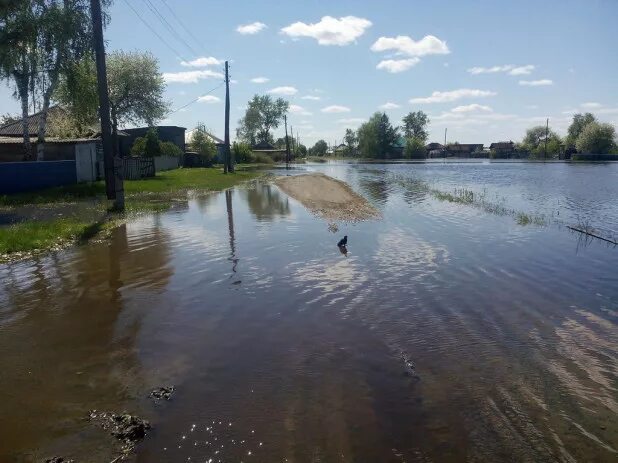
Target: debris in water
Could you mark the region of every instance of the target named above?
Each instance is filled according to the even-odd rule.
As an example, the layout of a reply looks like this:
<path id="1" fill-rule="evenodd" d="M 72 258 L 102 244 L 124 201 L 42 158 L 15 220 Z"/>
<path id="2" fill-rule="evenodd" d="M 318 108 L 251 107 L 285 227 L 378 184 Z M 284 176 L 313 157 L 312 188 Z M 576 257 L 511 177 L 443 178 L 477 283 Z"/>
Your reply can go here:
<path id="1" fill-rule="evenodd" d="M 89 414 L 90 419 L 96 422 L 105 430 L 111 430 L 111 434 L 117 439 L 124 443 L 123 451 L 130 451 L 134 447 L 136 443 L 143 439 L 146 435 L 147 431 L 152 428 L 149 422 L 129 413 L 117 414 L 110 412 L 101 412 L 93 409 Z"/>
<path id="2" fill-rule="evenodd" d="M 404 363 L 405 368 L 405 372 L 406 374 L 415 378 L 420 379 L 416 371 L 416 368 L 414 363 L 406 353 L 402 352 L 401 355 L 402 360 Z"/>
<path id="3" fill-rule="evenodd" d="M 45 463 L 74 463 L 74 460 L 68 460 L 61 457 L 56 456 L 45 460 Z"/>
<path id="4" fill-rule="evenodd" d="M 170 386 L 166 387 L 158 387 L 154 389 L 150 392 L 149 397 L 150 397 L 156 400 L 164 399 L 166 400 L 170 400 L 175 388 L 174 386 Z"/>

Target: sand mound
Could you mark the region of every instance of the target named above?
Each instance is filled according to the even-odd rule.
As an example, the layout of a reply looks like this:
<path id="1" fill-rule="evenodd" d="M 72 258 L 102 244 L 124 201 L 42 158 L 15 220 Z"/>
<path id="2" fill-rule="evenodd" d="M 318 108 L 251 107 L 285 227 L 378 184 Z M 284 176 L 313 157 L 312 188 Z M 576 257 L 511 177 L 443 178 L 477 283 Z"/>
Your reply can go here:
<path id="1" fill-rule="evenodd" d="M 325 175 L 317 173 L 282 177 L 277 178 L 275 183 L 281 190 L 301 203 L 313 213 L 327 220 L 358 221 L 377 218 L 381 215 L 366 199 L 356 193 L 345 183 Z"/>

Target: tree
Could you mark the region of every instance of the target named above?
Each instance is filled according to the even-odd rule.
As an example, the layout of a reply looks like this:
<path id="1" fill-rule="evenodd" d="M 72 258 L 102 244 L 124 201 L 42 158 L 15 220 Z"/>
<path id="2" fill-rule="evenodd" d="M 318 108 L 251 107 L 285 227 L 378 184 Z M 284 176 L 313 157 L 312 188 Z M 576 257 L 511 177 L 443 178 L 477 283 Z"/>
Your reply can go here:
<path id="1" fill-rule="evenodd" d="M 536 126 L 527 130 L 526 134 L 521 144 L 523 148 L 529 152 L 532 157 L 540 158 L 545 156 L 546 126 Z M 547 132 L 547 157 L 553 157 L 560 153 L 560 138 L 551 128 Z"/>
<path id="2" fill-rule="evenodd" d="M 152 126 L 147 132 L 145 138 L 145 156 L 149 157 L 153 157 L 158 156 L 161 154 L 160 142 L 158 136 L 157 130 Z"/>
<path id="3" fill-rule="evenodd" d="M 568 129 L 568 133 L 567 137 L 565 141 L 568 147 L 574 147 L 579 136 L 587 125 L 593 122 L 596 122 L 596 119 L 594 115 L 590 113 L 586 113 L 584 114 L 576 114 L 573 116 L 573 120 Z"/>
<path id="4" fill-rule="evenodd" d="M 217 153 L 216 146 L 205 126 L 203 123 L 198 123 L 197 127 L 192 132 L 190 140 L 190 146 L 192 150 L 197 152 L 198 154 L 209 162 L 213 161 Z"/>
<path id="5" fill-rule="evenodd" d="M 395 145 L 399 138 L 398 128 L 392 126 L 388 117 L 385 113 L 376 112 L 371 118 L 358 129 L 359 151 L 364 157 L 385 159 L 395 151 Z"/>
<path id="6" fill-rule="evenodd" d="M 416 137 L 411 137 L 407 138 L 405 147 L 404 152 L 405 157 L 411 159 L 426 159 L 426 150 L 424 141 Z"/>
<path id="7" fill-rule="evenodd" d="M 2 126 L 14 123 L 19 121 L 22 118 L 18 115 L 11 114 L 9 113 L 4 113 L 6 114 L 0 115 L 0 126 Z"/>
<path id="8" fill-rule="evenodd" d="M 319 139 L 311 149 L 311 154 L 317 156 L 323 156 L 327 153 L 328 146 L 327 142 L 321 139 L 320 141 Z"/>
<path id="9" fill-rule="evenodd" d="M 347 150 L 350 155 L 354 155 L 356 153 L 358 142 L 358 138 L 355 131 L 351 129 L 347 128 L 345 134 L 344 139 L 345 143 L 347 146 Z"/>
<path id="10" fill-rule="evenodd" d="M 237 136 L 243 141 L 252 145 L 262 142 L 272 143 L 272 137 L 271 130 L 278 128 L 289 108 L 289 103 L 281 98 L 275 100 L 269 95 L 254 95 L 253 99 L 249 101 L 244 117 L 238 121 Z"/>
<path id="11" fill-rule="evenodd" d="M 43 159 L 44 141 L 50 100 L 55 90 L 61 75 L 70 65 L 91 50 L 91 22 L 89 16 L 89 0 L 25 0 L 20 2 L 12 2 L 0 10 L 0 78 L 13 80 L 15 85 L 15 96 L 21 101 L 22 113 L 22 124 L 25 159 L 33 159 L 29 138 L 30 134 L 27 122 L 30 94 L 33 101 L 39 100 L 41 117 L 39 117 L 37 154 L 38 159 Z M 104 7 L 110 2 L 104 1 Z"/>
<path id="12" fill-rule="evenodd" d="M 113 136 L 117 148 L 117 132 L 120 124 L 136 124 L 144 122 L 151 126 L 164 117 L 170 104 L 163 99 L 165 83 L 162 75 L 159 70 L 156 58 L 151 53 L 115 51 L 107 57 L 107 74 L 110 104 L 110 112 Z M 62 104 L 69 106 L 79 119 L 84 121 L 97 120 L 98 98 L 92 96 L 96 94 L 96 75 L 94 62 L 90 56 L 86 62 L 79 63 L 61 84 L 55 98 Z"/>
<path id="13" fill-rule="evenodd" d="M 422 110 L 417 112 L 411 112 L 402 119 L 404 136 L 408 139 L 411 138 L 415 138 L 419 140 L 424 144 L 429 136 L 426 128 L 430 121 L 427 115 Z"/>
<path id="14" fill-rule="evenodd" d="M 616 135 L 614 126 L 606 123 L 591 122 L 585 126 L 579 135 L 576 141 L 576 145 L 577 151 L 582 153 L 605 154 L 610 153 L 616 146 Z"/>

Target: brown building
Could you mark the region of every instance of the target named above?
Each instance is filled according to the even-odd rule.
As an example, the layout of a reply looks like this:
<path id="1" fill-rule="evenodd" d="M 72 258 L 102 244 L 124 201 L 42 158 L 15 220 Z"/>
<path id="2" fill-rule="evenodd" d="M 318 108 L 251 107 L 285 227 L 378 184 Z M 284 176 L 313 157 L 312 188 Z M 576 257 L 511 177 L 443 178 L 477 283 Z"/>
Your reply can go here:
<path id="1" fill-rule="evenodd" d="M 462 157 L 472 157 L 473 153 L 478 153 L 483 151 L 483 144 L 462 144 L 457 143 L 453 144 L 449 144 L 446 146 L 446 150 L 449 156 Z"/>

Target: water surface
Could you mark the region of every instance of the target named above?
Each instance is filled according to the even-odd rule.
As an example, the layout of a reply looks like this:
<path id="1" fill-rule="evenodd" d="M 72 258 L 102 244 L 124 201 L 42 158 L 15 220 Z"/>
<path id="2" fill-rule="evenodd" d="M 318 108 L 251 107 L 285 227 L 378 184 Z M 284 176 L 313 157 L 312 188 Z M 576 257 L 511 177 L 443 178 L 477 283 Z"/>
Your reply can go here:
<path id="1" fill-rule="evenodd" d="M 336 233 L 270 184 L 262 183 L 190 200 L 185 208 L 156 216 L 145 216 L 116 229 L 110 241 L 74 248 L 57 254 L 0 267 L 0 461 L 39 461 L 54 454 L 84 461 L 109 462 L 115 455 L 108 436 L 84 420 L 89 409 L 128 411 L 150 419 L 155 429 L 137 449 L 135 461 L 278 461 L 303 462 L 616 461 L 618 445 L 618 248 L 571 233 L 563 225 L 580 219 L 610 234 L 618 228 L 618 165 L 428 163 L 409 165 L 333 164 L 307 167 L 345 180 L 382 210 L 383 220 L 353 224 L 339 223 Z M 476 207 L 439 201 L 428 192 L 427 185 L 447 191 L 464 186 L 524 212 L 544 214 L 553 219 L 548 226 L 521 226 L 510 216 L 494 215 Z M 153 403 L 146 397 L 151 388 L 170 383 L 178 388 L 172 402 Z M 341 254 L 335 244 L 345 234 L 349 236 L 348 257 Z"/>

